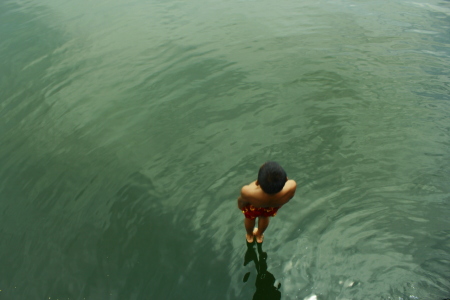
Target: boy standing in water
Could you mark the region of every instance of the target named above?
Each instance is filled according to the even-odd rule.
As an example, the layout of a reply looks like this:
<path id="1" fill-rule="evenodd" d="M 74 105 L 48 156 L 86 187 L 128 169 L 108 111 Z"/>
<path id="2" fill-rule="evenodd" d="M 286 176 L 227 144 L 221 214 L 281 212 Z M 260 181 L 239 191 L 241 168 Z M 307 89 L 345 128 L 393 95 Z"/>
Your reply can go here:
<path id="1" fill-rule="evenodd" d="M 294 196 L 296 189 L 296 182 L 293 180 L 288 180 L 286 173 L 282 167 L 276 162 L 268 161 L 260 167 L 257 180 L 241 188 L 241 194 L 238 200 L 238 207 L 245 215 L 244 223 L 246 231 L 246 238 L 248 243 L 253 243 L 254 237 L 258 243 L 263 243 L 263 234 L 269 224 L 269 217 L 273 217 L 281 206 L 285 204 Z M 254 228 L 256 219 L 258 217 L 258 228 Z"/>

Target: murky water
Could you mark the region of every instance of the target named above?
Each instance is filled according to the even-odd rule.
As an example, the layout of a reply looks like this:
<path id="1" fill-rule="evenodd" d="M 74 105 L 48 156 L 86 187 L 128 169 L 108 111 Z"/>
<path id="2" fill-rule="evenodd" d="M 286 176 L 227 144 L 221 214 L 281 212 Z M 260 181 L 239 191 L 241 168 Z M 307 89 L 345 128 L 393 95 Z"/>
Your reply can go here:
<path id="1" fill-rule="evenodd" d="M 251 299 L 263 290 L 270 299 L 367 299 L 441 299 L 450 297 L 450 2 L 441 0 L 407 1 L 291 1 L 116 1 L 2 0 L 0 8 L 0 299 Z M 263 248 L 247 252 L 242 213 L 237 209 L 236 200 L 241 186 L 255 179 L 259 166 L 266 160 L 277 160 L 299 185 L 295 198 L 279 211 L 266 232 Z"/>

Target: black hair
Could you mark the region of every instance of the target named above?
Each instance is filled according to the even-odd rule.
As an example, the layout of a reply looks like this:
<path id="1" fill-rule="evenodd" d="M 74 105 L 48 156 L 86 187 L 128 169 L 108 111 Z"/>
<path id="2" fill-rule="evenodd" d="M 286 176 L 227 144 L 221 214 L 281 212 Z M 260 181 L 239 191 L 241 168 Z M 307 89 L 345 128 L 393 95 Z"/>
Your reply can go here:
<path id="1" fill-rule="evenodd" d="M 272 161 L 268 161 L 260 167 L 258 174 L 258 182 L 261 187 L 265 193 L 270 194 L 275 194 L 282 190 L 287 180 L 287 175 L 284 169 L 277 163 Z"/>

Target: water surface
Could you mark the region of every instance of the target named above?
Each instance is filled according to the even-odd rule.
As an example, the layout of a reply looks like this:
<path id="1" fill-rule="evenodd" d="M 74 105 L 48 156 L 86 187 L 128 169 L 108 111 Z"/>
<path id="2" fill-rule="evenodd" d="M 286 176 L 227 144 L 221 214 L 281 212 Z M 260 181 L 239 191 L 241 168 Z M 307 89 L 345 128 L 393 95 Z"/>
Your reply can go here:
<path id="1" fill-rule="evenodd" d="M 254 260 L 243 266 L 246 250 L 242 215 L 235 204 L 241 186 L 255 180 L 259 166 L 266 160 L 277 160 L 298 184 L 297 194 L 275 217 L 265 235 L 266 271 L 272 273 L 283 299 L 441 299 L 450 297 L 450 191 L 448 180 L 450 173 L 450 2 L 441 0 L 407 1 L 291 1 L 131 1 L 115 0 L 103 1 L 7 0 L 0 2 L 0 255 L 0 299 L 251 299 L 256 292 L 257 274 Z"/>

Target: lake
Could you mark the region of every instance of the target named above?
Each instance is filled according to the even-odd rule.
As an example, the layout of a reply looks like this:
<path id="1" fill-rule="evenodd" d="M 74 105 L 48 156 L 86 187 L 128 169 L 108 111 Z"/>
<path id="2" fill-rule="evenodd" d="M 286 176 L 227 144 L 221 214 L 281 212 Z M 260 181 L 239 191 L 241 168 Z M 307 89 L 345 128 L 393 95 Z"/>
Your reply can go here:
<path id="1" fill-rule="evenodd" d="M 216 1 L 100 0 L 96 1 L 2 0 L 0 10 L 0 299 L 158 299 L 294 299 L 313 300 L 336 299 L 444 299 L 450 297 L 450 0 L 394 0 Z M 259 167 L 268 160 L 278 161 L 298 186 L 296 194 L 271 221 L 261 248 L 246 249 L 243 215 L 236 206 L 241 187 L 256 179 Z"/>

